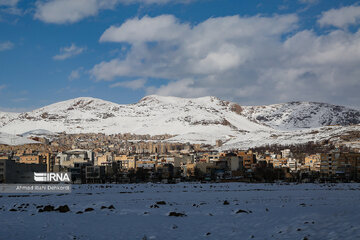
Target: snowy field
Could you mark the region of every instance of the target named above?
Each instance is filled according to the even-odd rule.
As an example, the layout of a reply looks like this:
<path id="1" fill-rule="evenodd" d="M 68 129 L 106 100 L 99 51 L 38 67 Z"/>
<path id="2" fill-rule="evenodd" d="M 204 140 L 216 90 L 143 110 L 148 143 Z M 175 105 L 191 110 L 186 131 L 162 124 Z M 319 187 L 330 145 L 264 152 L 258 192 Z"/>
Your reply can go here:
<path id="1" fill-rule="evenodd" d="M 228 183 L 218 184 L 190 184 L 183 183 L 174 185 L 153 184 L 95 185 L 73 185 L 73 192 L 69 194 L 53 194 L 19 195 L 3 194 L 0 198 L 0 239 L 141 239 L 330 239 L 360 239 L 360 184 L 302 184 L 296 185 Z M 47 204 L 56 207 L 67 205 L 70 211 L 63 213 L 57 211 L 41 212 Z M 169 216 L 169 212 L 180 213 L 184 216 Z"/>

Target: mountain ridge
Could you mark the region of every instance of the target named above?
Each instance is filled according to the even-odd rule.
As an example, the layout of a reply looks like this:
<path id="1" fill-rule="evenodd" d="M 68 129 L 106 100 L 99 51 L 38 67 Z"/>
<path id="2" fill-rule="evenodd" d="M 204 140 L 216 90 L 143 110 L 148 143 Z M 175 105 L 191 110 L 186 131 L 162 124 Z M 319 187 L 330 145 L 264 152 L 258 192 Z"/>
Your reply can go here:
<path id="1" fill-rule="evenodd" d="M 234 147 L 239 141 L 243 145 L 278 143 L 290 143 L 296 141 L 317 141 L 327 138 L 332 130 L 336 134 L 350 128 L 356 128 L 360 121 L 360 111 L 342 106 L 312 102 L 294 102 L 261 106 L 242 106 L 236 103 L 210 96 L 198 98 L 184 98 L 149 95 L 132 104 L 119 104 L 92 97 L 83 97 L 62 101 L 27 112 L 15 114 L 0 113 L 0 132 L 20 134 L 38 129 L 42 129 L 53 132 L 82 133 L 104 133 L 108 134 L 121 133 L 147 134 L 152 135 L 168 134 L 176 136 L 169 141 L 192 142 L 214 144 L 217 139 Z M 325 126 L 329 125 L 341 125 L 335 129 Z M 317 129 L 318 134 L 311 133 L 313 129 Z M 322 128 L 326 130 L 318 130 Z"/>

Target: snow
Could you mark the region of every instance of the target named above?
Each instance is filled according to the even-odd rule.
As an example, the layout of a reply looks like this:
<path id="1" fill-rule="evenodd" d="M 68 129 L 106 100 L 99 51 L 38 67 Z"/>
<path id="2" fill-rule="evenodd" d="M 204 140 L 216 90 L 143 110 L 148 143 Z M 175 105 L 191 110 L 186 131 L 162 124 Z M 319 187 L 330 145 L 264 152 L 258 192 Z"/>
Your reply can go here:
<path id="1" fill-rule="evenodd" d="M 230 110 L 231 105 L 213 97 L 208 97 L 193 99 L 183 99 L 172 97 L 162 97 L 153 95 L 144 98 L 135 104 L 125 105 L 116 104 L 98 99 L 90 98 L 78 98 L 50 105 L 27 113 L 23 113 L 18 117 L 6 123 L 0 129 L 2 132 L 14 132 L 20 134 L 26 131 L 31 131 L 35 129 L 43 129 L 54 132 L 66 131 L 68 133 L 83 133 L 100 132 L 109 134 L 120 133 L 151 134 L 149 135 L 169 134 L 176 135 L 187 134 L 195 132 L 201 134 L 209 134 L 213 136 L 224 136 L 233 135 L 240 130 L 254 131 L 261 130 L 271 130 L 270 128 L 253 122 L 241 115 L 235 113 Z M 226 121 L 233 126 L 225 125 Z"/>
<path id="2" fill-rule="evenodd" d="M 23 137 L 29 138 L 30 137 L 44 137 L 50 140 L 54 139 L 59 134 L 43 129 L 36 129 L 31 131 L 30 131 L 20 134 Z"/>
<path id="3" fill-rule="evenodd" d="M 328 125 L 345 125 L 360 124 L 360 111 L 342 106 L 333 105 L 324 103 L 308 102 L 291 102 L 289 103 L 277 104 L 265 106 L 244 106 L 243 114 L 254 121 L 267 125 L 275 129 L 282 130 L 297 130 L 307 128 L 316 128 Z"/>
<path id="4" fill-rule="evenodd" d="M 360 207 L 357 203 L 360 199 L 360 184 L 256 184 L 236 183 L 202 184 L 181 183 L 176 185 L 148 184 L 101 185 L 74 185 L 72 194 L 29 194 L 16 196 L 4 193 L 0 199 L 0 236 L 5 239 L 168 239 L 306 239 L 360 239 Z M 50 204 L 56 207 L 67 204 L 71 211 L 66 213 L 52 212 L 45 212 L 39 213 L 35 206 Z M 168 216 L 169 212 L 174 212 L 187 214 L 183 217 L 174 217 Z M 160 208 L 150 208 L 159 201 L 165 201 L 165 205 L 157 204 Z M 94 211 L 75 214 L 87 208 L 93 208 Z M 113 205 L 115 209 L 101 209 L 101 207 Z M 30 204 L 27 208 L 18 208 L 22 204 Z M 238 209 L 246 211 L 237 214 Z M 226 199 L 230 205 L 223 204 Z M 10 212 L 13 208 L 19 211 Z"/>
<path id="5" fill-rule="evenodd" d="M 28 144 L 39 143 L 39 142 L 29 139 L 25 137 L 18 136 L 0 132 L 0 144 L 9 145 L 21 145 Z"/>
<path id="6" fill-rule="evenodd" d="M 13 119 L 17 118 L 19 114 L 20 113 L 4 112 L 0 112 L 0 127 L 2 127 L 4 125 L 8 122 L 9 122 Z"/>
<path id="7" fill-rule="evenodd" d="M 214 144 L 216 140 L 221 140 L 225 143 L 222 149 L 226 149 L 238 147 L 244 148 L 276 143 L 283 144 L 304 143 L 308 141 L 321 141 L 342 133 L 360 130 L 360 125 L 350 125 L 360 123 L 360 111 L 333 105 L 308 102 L 296 102 L 264 106 L 244 106 L 242 112 L 237 112 L 232 109 L 235 103 L 224 101 L 215 97 L 189 98 L 170 97 L 150 95 L 133 104 L 123 105 L 88 97 L 77 98 L 53 104 L 30 112 L 12 115 L 3 113 L 0 117 L 0 132 L 20 134 L 38 129 L 42 131 L 74 133 L 103 133 L 108 134 L 121 133 L 146 134 L 152 135 L 169 134 L 175 136 L 168 141 Z M 345 126 L 324 127 L 322 126 L 338 124 Z"/>

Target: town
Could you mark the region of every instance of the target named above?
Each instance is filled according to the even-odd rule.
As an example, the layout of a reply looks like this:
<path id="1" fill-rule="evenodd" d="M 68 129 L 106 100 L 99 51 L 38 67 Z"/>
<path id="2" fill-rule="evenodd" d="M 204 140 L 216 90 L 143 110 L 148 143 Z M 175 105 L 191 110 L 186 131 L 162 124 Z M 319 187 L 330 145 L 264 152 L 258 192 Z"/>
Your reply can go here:
<path id="1" fill-rule="evenodd" d="M 127 183 L 150 182 L 173 183 L 184 181 L 233 181 L 256 182 L 293 181 L 302 182 L 327 181 L 347 182 L 360 180 L 360 150 L 341 146 L 335 146 L 323 143 L 319 144 L 311 143 L 285 148 L 281 146 L 270 146 L 244 150 L 234 149 L 235 150 L 218 151 L 215 147 L 221 147 L 222 143 L 219 139 L 214 146 L 201 144 L 179 143 L 165 142 L 169 135 L 150 136 L 146 135 L 120 134 L 111 135 L 99 134 L 68 134 L 62 133 L 54 139 L 49 139 L 45 137 L 33 137 L 40 144 L 32 144 L 17 146 L 0 145 L 0 183 L 20 183 L 33 181 L 33 172 L 70 172 L 72 183 Z"/>

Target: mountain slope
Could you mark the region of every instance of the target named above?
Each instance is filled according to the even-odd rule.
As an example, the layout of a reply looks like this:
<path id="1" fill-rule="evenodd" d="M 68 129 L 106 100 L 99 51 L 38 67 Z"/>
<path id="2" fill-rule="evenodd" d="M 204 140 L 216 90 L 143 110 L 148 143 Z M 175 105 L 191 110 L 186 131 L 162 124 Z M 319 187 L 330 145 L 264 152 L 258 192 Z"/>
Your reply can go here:
<path id="1" fill-rule="evenodd" d="M 219 139 L 225 143 L 223 148 L 244 148 L 268 144 L 283 144 L 302 143 L 310 141 L 321 141 L 354 131 L 360 131 L 360 125 L 351 125 L 360 123 L 360 111 L 327 104 L 313 103 L 290 103 L 265 106 L 243 106 L 213 97 L 189 98 L 165 97 L 152 95 L 143 98 L 139 102 L 134 104 L 122 105 L 94 98 L 83 97 L 56 103 L 30 112 L 18 114 L 10 114 L 4 113 L 0 114 L 0 132 L 14 133 L 19 134 L 26 132 L 31 132 L 24 135 L 53 132 L 82 133 L 104 133 L 108 134 L 121 133 L 147 134 L 152 135 L 169 134 L 175 136 L 169 140 L 171 141 L 214 144 Z M 346 126 L 324 127 L 323 126 L 337 124 Z"/>
<path id="2" fill-rule="evenodd" d="M 341 106 L 333 105 L 324 103 L 308 102 L 289 102 L 291 103 L 278 104 L 263 106 L 249 106 L 243 107 L 243 111 L 242 114 L 250 119 L 259 123 L 265 124 L 273 128 L 281 130 L 290 130 L 306 128 L 315 128 L 324 126 L 335 125 L 347 126 L 356 124 L 360 124 L 360 111 Z"/>
<path id="3" fill-rule="evenodd" d="M 162 134 L 171 134 L 175 135 L 194 132 L 203 133 L 215 133 L 228 135 L 235 134 L 240 131 L 272 130 L 270 128 L 253 122 L 240 114 L 241 107 L 236 104 L 220 100 L 214 97 L 208 97 L 193 99 L 187 99 L 171 97 L 162 97 L 153 95 L 145 97 L 136 104 L 122 105 L 93 98 L 79 98 L 57 103 L 29 112 L 20 114 L 14 119 L 3 122 L 0 131 L 20 134 L 26 131 L 30 131 L 36 129 L 45 129 L 54 132 L 59 132 L 64 131 L 68 133 L 89 132 L 103 132 L 109 134 L 123 132 L 129 132 L 139 134 L 149 134 L 153 135 Z"/>

